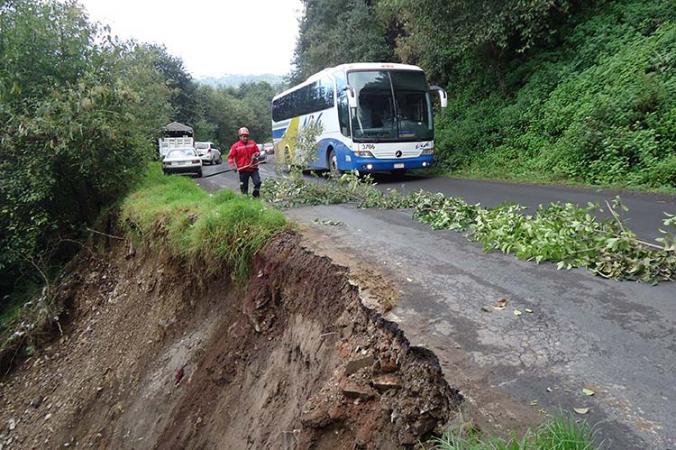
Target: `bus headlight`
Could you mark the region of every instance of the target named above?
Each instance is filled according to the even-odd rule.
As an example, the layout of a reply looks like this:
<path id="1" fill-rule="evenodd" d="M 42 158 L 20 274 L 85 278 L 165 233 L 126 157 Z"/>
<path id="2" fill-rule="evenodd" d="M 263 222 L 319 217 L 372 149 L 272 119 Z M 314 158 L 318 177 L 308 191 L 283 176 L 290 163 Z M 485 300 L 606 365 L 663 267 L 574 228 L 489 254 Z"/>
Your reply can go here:
<path id="1" fill-rule="evenodd" d="M 422 151 L 421 156 L 428 155 L 433 155 L 434 153 L 434 148 L 432 147 L 428 148 L 427 148 Z"/>
<path id="2" fill-rule="evenodd" d="M 374 156 L 370 151 L 364 150 L 358 150 L 354 153 L 358 156 L 364 158 L 374 158 Z"/>

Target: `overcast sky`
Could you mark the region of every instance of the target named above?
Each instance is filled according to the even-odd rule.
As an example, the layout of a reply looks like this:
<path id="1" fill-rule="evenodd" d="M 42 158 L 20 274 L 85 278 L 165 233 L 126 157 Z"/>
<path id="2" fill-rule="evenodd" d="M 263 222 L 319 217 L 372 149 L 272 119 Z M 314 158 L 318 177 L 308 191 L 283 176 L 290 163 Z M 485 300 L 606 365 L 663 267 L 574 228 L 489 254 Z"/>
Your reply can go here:
<path id="1" fill-rule="evenodd" d="M 164 44 L 171 54 L 182 58 L 186 68 L 194 77 L 219 76 L 227 73 L 240 74 L 253 74 L 272 73 L 282 75 L 288 73 L 298 31 L 298 20 L 301 10 L 301 0 L 182 0 L 80 0 L 88 12 L 91 19 L 109 25 L 113 33 L 124 39 L 134 38 L 140 41 Z"/>

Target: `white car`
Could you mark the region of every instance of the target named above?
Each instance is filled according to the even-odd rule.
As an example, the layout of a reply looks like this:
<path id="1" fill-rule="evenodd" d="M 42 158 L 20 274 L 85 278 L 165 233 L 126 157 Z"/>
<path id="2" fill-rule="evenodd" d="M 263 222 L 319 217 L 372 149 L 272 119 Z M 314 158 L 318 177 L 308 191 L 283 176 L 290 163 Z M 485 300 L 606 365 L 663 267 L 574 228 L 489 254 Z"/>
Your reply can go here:
<path id="1" fill-rule="evenodd" d="M 177 173 L 195 173 L 199 177 L 203 177 L 202 160 L 197 154 L 194 149 L 190 147 L 170 150 L 166 155 L 162 161 L 162 169 L 164 174 Z"/>
<path id="2" fill-rule="evenodd" d="M 197 154 L 202 160 L 206 164 L 222 164 L 222 156 L 220 150 L 214 147 L 212 142 L 195 142 L 195 149 Z"/>

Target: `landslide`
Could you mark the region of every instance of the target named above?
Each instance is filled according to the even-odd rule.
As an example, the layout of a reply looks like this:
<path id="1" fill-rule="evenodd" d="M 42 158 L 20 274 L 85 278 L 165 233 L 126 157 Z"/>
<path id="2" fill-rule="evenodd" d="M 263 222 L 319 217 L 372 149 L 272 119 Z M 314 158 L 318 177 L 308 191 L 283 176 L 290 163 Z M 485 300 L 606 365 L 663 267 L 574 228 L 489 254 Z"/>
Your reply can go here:
<path id="1" fill-rule="evenodd" d="M 257 252 L 251 277 L 244 288 L 233 283 L 225 270 L 208 277 L 158 249 L 143 248 L 133 252 L 122 241 L 102 255 L 84 251 L 72 272 L 56 291 L 65 307 L 62 331 L 50 344 L 11 370 L 0 383 L 0 448 L 93 447 L 97 448 L 350 449 L 412 448 L 453 418 L 462 397 L 444 381 L 436 356 L 424 349 L 411 346 L 398 328 L 361 302 L 358 287 L 350 283 L 348 270 L 302 247 L 299 235 L 286 230 Z"/>

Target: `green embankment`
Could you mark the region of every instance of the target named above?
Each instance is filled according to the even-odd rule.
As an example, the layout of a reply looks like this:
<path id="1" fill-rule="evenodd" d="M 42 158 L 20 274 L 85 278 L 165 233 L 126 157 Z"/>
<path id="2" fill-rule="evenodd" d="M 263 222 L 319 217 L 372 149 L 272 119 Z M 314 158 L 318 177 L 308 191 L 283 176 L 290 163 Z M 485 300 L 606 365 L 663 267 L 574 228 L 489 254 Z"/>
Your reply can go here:
<path id="1" fill-rule="evenodd" d="M 282 213 L 266 206 L 263 202 L 245 197 L 226 189 L 212 195 L 203 190 L 192 180 L 184 177 L 163 175 L 158 163 L 151 163 L 143 177 L 121 203 L 119 225 L 134 243 L 167 253 L 184 264 L 186 271 L 206 277 L 220 273 L 230 275 L 239 285 L 246 282 L 253 256 L 272 237 L 289 226 Z M 11 364 L 17 355 L 29 356 L 52 330 L 61 330 L 60 318 L 65 306 L 55 296 L 54 286 L 25 285 L 25 289 L 15 293 L 15 300 L 0 314 L 0 364 Z M 89 241 L 81 245 L 94 252 Z"/>
<path id="2" fill-rule="evenodd" d="M 579 12 L 559 31 L 560 42 L 547 48 L 535 49 L 526 56 L 513 60 L 505 71 L 502 79 L 471 62 L 449 85 L 449 108 L 438 121 L 437 142 L 443 167 L 457 174 L 479 177 L 620 186 L 676 192 L 676 26 L 672 1 L 627 0 L 615 2 L 597 2 L 597 6 Z"/>
<path id="3" fill-rule="evenodd" d="M 175 176 L 163 176 L 157 164 L 152 164 L 142 182 L 122 203 L 120 216 L 122 224 L 132 235 L 150 246 L 165 249 L 175 256 L 183 259 L 189 266 L 207 275 L 220 271 L 230 271 L 238 281 L 244 281 L 248 275 L 249 264 L 256 251 L 269 239 L 288 225 L 282 213 L 265 206 L 262 202 L 245 197 L 228 190 L 222 190 L 215 194 L 209 194 L 196 185 L 191 179 Z"/>

